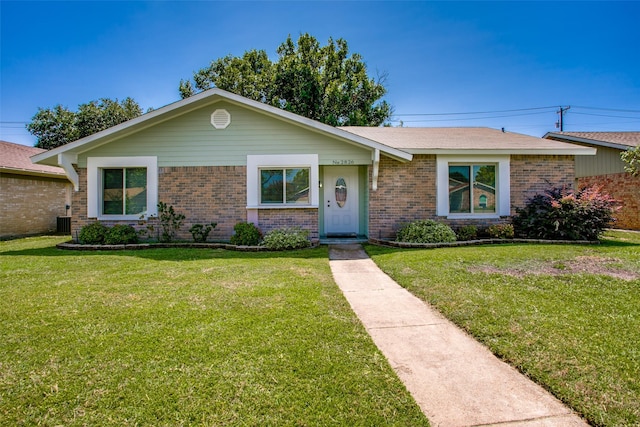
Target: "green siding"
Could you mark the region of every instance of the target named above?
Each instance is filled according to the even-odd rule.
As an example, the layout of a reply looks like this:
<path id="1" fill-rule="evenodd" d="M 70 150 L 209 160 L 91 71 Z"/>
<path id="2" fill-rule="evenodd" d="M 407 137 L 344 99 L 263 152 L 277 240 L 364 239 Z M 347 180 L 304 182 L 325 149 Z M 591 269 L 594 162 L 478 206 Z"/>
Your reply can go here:
<path id="1" fill-rule="evenodd" d="M 617 149 L 605 147 L 597 147 L 597 154 L 594 156 L 575 156 L 576 178 L 609 174 L 622 173 L 624 172 L 624 162 L 621 160 L 620 155 L 621 151 Z"/>
<path id="2" fill-rule="evenodd" d="M 79 167 L 86 167 L 86 157 L 153 156 L 158 156 L 158 167 L 185 166 L 239 166 L 246 165 L 246 155 L 251 154 L 319 154 L 320 165 L 344 164 L 367 165 L 371 163 L 371 150 L 336 139 L 228 102 L 219 102 L 172 119 L 116 141 L 101 146 L 80 155 L 78 161 Z M 210 123 L 210 117 L 214 110 L 224 108 L 231 114 L 231 124 L 225 129 L 215 129 Z"/>

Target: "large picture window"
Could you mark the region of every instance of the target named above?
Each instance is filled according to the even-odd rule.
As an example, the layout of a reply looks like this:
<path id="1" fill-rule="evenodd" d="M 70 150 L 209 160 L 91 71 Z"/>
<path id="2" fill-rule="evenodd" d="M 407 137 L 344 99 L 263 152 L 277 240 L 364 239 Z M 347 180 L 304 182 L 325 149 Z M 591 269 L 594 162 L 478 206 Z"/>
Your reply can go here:
<path id="1" fill-rule="evenodd" d="M 158 169 L 156 157 L 134 156 L 130 157 L 87 157 L 87 217 L 108 220 L 133 220 L 157 215 L 158 193 Z"/>
<path id="2" fill-rule="evenodd" d="M 449 165 L 449 212 L 454 214 L 465 213 L 471 214 L 478 213 L 496 213 L 496 165 L 491 164 L 483 165 L 470 164 L 472 165 Z"/>
<path id="3" fill-rule="evenodd" d="M 137 168 L 109 168 L 102 169 L 102 215 L 139 215 L 147 211 L 147 169 L 139 167 Z"/>
<path id="4" fill-rule="evenodd" d="M 261 182 L 260 193 L 260 200 L 261 204 L 291 204 L 310 205 L 309 192 L 309 168 L 270 168 L 260 170 L 260 178 Z"/>
<path id="5" fill-rule="evenodd" d="M 454 218 L 493 218 L 510 215 L 511 206 L 510 197 L 510 156 L 506 155 L 438 155 L 436 160 L 437 168 L 437 202 L 436 211 L 438 215 Z"/>
<path id="6" fill-rule="evenodd" d="M 251 216 L 260 209 L 298 209 L 318 208 L 319 202 L 319 160 L 317 154 L 282 154 L 278 155 L 247 155 L 247 208 Z"/>

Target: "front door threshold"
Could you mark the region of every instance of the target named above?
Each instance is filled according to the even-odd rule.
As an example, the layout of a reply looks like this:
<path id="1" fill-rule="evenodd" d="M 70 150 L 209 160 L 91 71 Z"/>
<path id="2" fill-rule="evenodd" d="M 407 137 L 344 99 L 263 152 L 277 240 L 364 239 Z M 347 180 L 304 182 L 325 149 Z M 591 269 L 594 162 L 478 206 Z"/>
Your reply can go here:
<path id="1" fill-rule="evenodd" d="M 325 244 L 329 245 L 338 244 L 343 244 L 364 243 L 368 242 L 367 236 L 362 235 L 358 235 L 354 233 L 351 233 L 350 236 L 340 235 L 342 236 L 337 236 L 334 234 L 329 234 L 325 236 L 321 236 L 319 240 L 319 244 Z"/>

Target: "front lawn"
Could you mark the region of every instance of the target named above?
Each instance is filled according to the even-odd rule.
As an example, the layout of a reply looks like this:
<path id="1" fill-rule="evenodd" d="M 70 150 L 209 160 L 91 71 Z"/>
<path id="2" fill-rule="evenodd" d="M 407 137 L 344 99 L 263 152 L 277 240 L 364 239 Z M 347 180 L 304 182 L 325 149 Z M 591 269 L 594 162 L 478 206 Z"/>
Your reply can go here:
<path id="1" fill-rule="evenodd" d="M 283 253 L 244 253 L 219 250 L 175 249 L 111 252 L 77 252 L 57 250 L 54 246 L 65 238 L 40 237 L 0 243 L 0 425 L 128 426 L 137 425 L 171 426 L 190 425 L 294 426 L 355 425 L 428 426 L 427 420 L 367 334 L 332 279 L 326 248 Z"/>
<path id="2" fill-rule="evenodd" d="M 518 244 L 432 249 L 394 249 L 368 246 L 367 250 L 377 264 L 400 284 L 435 307 L 486 345 L 495 353 L 548 389 L 595 425 L 610 426 L 640 425 L 640 233 L 609 232 L 601 245 L 542 245 Z"/>

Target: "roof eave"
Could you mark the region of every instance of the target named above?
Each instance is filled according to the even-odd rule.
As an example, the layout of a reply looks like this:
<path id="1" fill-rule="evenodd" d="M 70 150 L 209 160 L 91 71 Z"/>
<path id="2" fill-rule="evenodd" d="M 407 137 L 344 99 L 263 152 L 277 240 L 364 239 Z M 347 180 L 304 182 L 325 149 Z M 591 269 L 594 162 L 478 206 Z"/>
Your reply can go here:
<path id="1" fill-rule="evenodd" d="M 67 178 L 64 172 L 58 173 L 53 172 L 37 171 L 27 169 L 19 168 L 4 167 L 0 167 L 0 172 L 5 173 L 17 175 L 23 175 L 43 177 L 50 178 L 63 179 L 67 179 Z"/>
<path id="2" fill-rule="evenodd" d="M 404 149 L 404 151 L 413 154 L 458 155 L 595 155 L 597 150 L 594 148 L 577 148 L 573 149 Z"/>
<path id="3" fill-rule="evenodd" d="M 618 149 L 624 151 L 634 147 L 633 145 L 624 144 L 620 144 L 597 140 L 593 139 L 585 138 L 562 134 L 560 133 L 549 132 L 542 137 L 546 139 L 559 140 L 570 143 L 574 143 L 592 145 L 610 148 Z"/>

